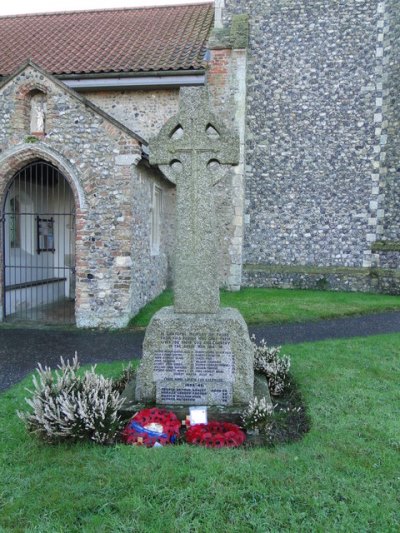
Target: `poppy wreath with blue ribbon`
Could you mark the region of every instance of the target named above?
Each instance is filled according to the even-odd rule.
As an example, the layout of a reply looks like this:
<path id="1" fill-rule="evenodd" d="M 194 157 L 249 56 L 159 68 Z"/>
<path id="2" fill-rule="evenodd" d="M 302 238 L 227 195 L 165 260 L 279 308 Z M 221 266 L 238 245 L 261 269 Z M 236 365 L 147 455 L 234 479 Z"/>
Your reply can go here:
<path id="1" fill-rule="evenodd" d="M 211 448 L 234 447 L 240 446 L 246 439 L 245 433 L 237 425 L 226 422 L 210 422 L 207 424 L 197 424 L 190 427 L 186 433 L 186 441 L 191 444 L 203 446 Z"/>
<path id="2" fill-rule="evenodd" d="M 181 423 L 173 412 L 156 408 L 150 409 L 144 409 L 137 413 L 129 422 L 122 433 L 122 438 L 125 443 L 133 445 L 141 445 L 149 447 L 153 447 L 157 443 L 163 445 L 175 443 L 179 435 Z"/>

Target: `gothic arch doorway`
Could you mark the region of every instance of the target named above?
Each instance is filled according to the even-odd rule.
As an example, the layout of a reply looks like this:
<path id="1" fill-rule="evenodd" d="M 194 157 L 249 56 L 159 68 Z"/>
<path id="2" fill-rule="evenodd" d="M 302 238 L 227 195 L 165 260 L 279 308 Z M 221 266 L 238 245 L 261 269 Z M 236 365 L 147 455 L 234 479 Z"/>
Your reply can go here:
<path id="1" fill-rule="evenodd" d="M 19 170 L 10 183 L 4 198 L 2 224 L 3 260 L 3 316 L 6 321 L 35 321 L 43 323 L 74 323 L 75 277 L 75 206 L 74 195 L 68 182 L 61 172 L 53 165 L 43 160 L 35 160 Z"/>

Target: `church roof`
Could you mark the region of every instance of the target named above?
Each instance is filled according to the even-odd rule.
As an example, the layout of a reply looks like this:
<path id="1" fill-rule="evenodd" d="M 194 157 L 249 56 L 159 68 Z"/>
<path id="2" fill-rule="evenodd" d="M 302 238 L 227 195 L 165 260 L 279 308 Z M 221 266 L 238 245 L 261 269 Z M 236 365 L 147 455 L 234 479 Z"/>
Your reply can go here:
<path id="1" fill-rule="evenodd" d="M 29 58 L 49 72 L 57 75 L 66 74 L 113 73 L 187 70 L 200 70 L 204 68 L 203 60 L 206 49 L 206 43 L 213 21 L 213 3 L 122 9 L 37 14 L 0 17 L 0 76 L 9 75 Z"/>

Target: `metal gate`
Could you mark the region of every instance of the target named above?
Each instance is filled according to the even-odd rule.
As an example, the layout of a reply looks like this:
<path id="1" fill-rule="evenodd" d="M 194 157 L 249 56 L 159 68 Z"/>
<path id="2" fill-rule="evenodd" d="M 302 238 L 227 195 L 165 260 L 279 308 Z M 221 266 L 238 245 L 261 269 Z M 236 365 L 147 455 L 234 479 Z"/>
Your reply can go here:
<path id="1" fill-rule="evenodd" d="M 39 160 L 31 163 L 19 171 L 8 188 L 3 206 L 2 226 L 3 244 L 3 274 L 4 316 L 7 321 L 36 321 L 44 323 L 74 323 L 75 275 L 75 207 L 73 193 L 65 177 L 52 164 Z"/>

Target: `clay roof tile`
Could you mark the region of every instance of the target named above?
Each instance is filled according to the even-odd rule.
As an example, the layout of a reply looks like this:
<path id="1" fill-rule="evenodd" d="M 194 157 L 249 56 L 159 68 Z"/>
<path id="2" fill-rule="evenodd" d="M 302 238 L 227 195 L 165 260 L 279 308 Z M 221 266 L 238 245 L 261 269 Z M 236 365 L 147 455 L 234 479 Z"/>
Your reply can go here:
<path id="1" fill-rule="evenodd" d="M 30 59 L 52 74 L 112 73 L 181 70 L 199 70 L 204 68 L 203 60 L 206 49 L 206 42 L 213 23 L 213 3 L 205 3 L 128 9 L 118 9 L 9 16 L 0 18 L 0 75 L 8 75 L 17 69 L 21 64 Z"/>

